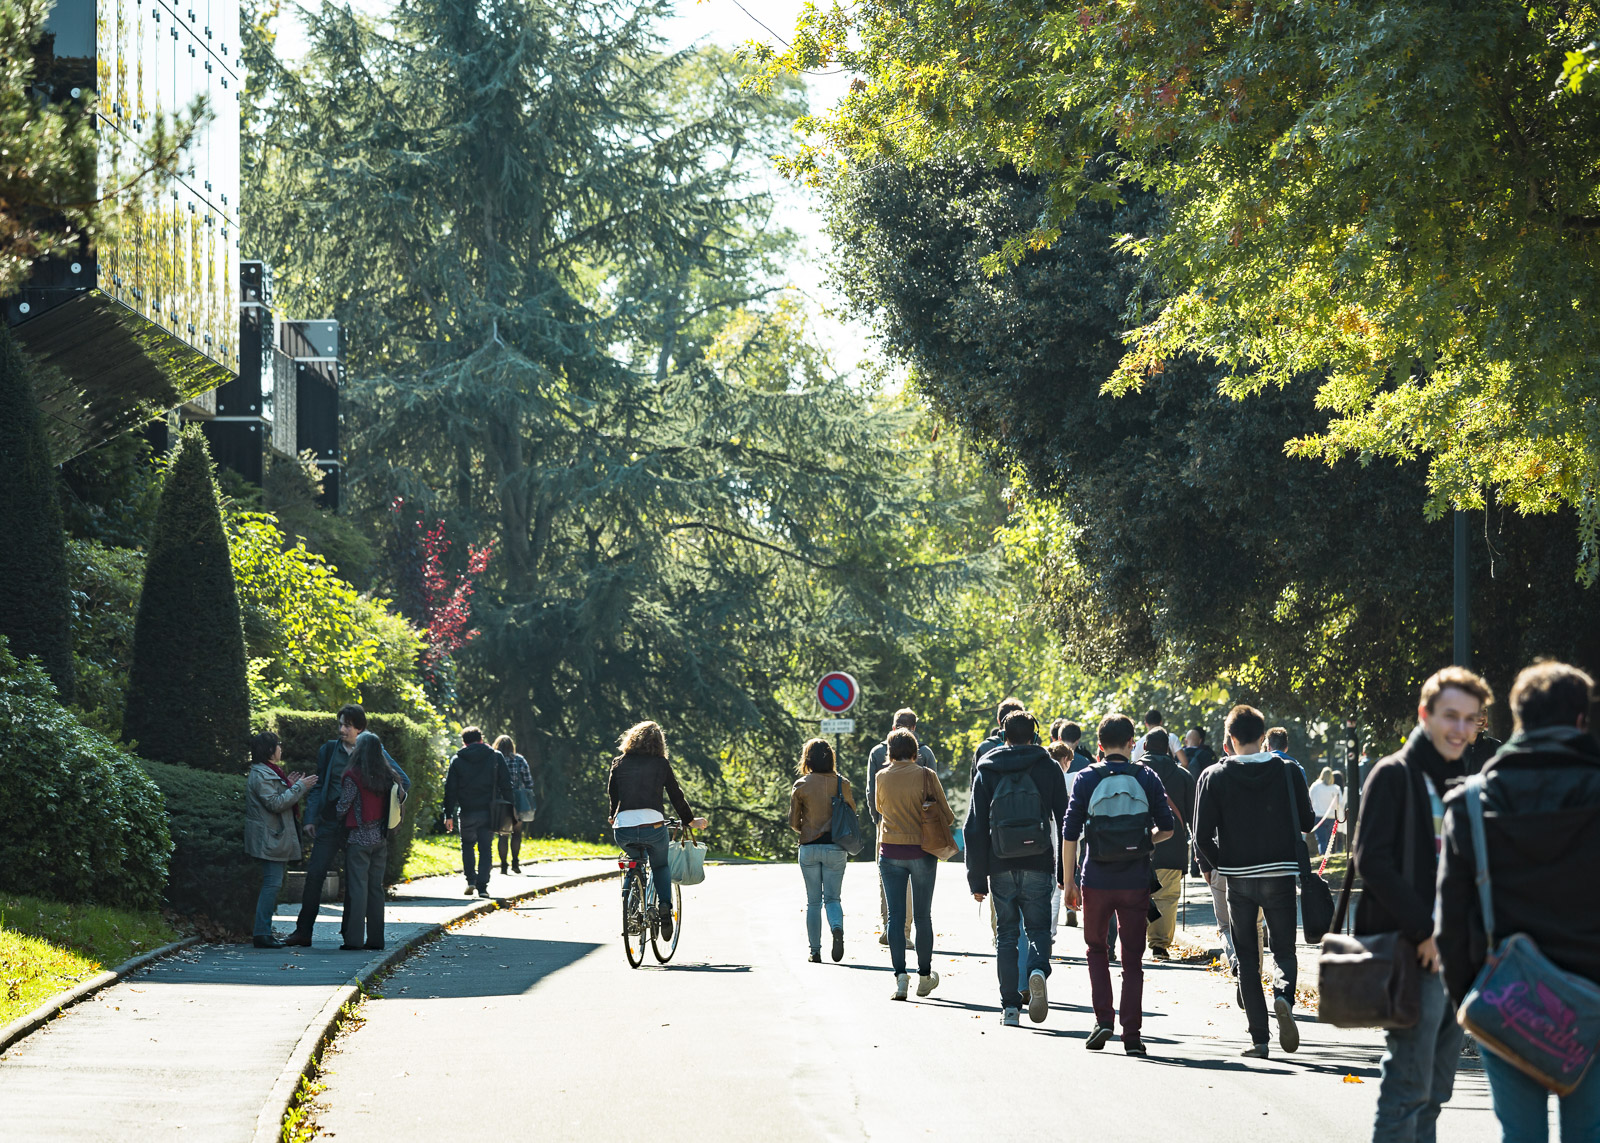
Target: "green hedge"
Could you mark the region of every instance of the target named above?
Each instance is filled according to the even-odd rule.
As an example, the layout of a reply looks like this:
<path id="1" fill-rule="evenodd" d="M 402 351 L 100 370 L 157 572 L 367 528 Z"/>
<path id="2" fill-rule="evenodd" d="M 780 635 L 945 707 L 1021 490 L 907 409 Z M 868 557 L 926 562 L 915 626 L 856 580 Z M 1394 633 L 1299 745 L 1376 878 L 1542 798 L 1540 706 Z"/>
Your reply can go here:
<path id="1" fill-rule="evenodd" d="M 37 661 L 16 661 L 0 637 L 0 889 L 73 902 L 90 902 L 133 909 L 152 909 L 160 902 L 172 846 L 161 796 L 132 758 L 115 747 L 108 738 L 78 722 L 56 699 L 55 690 Z"/>
<path id="2" fill-rule="evenodd" d="M 140 593 L 122 733 L 147 758 L 235 775 L 245 770 L 250 709 L 244 636 L 228 541 L 222 523 L 210 455 L 200 429 L 186 428 L 160 500 Z"/>
<path id="3" fill-rule="evenodd" d="M 404 715 L 368 713 L 368 729 L 377 735 L 411 780 L 412 788 L 401 826 L 391 834 L 387 862 L 386 878 L 390 883 L 400 878 L 413 838 L 420 827 L 425 833 L 442 796 L 443 768 L 439 745 L 426 726 Z M 260 720 L 262 728 L 276 733 L 284 743 L 284 769 L 314 772 L 319 749 L 335 735 L 336 721 L 332 714 L 275 708 L 265 712 Z"/>
<path id="4" fill-rule="evenodd" d="M 244 853 L 244 833 L 246 777 L 242 774 L 217 774 L 184 766 L 141 760 L 143 766 L 165 797 L 173 846 L 166 896 L 171 907 L 181 913 L 203 915 L 234 930 L 250 932 L 260 880 L 260 865 Z"/>
<path id="5" fill-rule="evenodd" d="M 57 476 L 34 391 L 33 372 L 7 330 L 0 328 L 0 474 L 0 630 L 10 638 L 15 655 L 39 657 L 62 700 L 72 701 L 74 689 L 70 599 Z"/>

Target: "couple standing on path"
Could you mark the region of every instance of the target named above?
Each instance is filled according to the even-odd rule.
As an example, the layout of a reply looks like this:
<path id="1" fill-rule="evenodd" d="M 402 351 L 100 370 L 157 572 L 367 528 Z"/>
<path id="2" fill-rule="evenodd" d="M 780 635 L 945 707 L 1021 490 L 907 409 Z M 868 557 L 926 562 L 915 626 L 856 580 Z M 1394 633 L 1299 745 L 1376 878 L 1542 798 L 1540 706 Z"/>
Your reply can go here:
<path id="1" fill-rule="evenodd" d="M 481 729 L 471 725 L 461 731 L 462 748 L 452 757 L 447 771 L 443 801 L 444 829 L 447 834 L 454 829 L 459 833 L 466 895 L 488 899 L 494 840 L 498 835 L 502 875 L 507 873 L 506 857 L 508 840 L 512 851 L 511 871 L 520 872 L 520 851 L 522 823 L 534 816 L 532 771 L 509 735 L 500 735 L 493 748 L 484 743 Z"/>
<path id="2" fill-rule="evenodd" d="M 340 852 L 346 851 L 346 891 L 341 947 L 346 950 L 382 949 L 384 941 L 384 886 L 391 786 L 409 794 L 411 782 L 374 734 L 368 732 L 365 711 L 359 704 L 347 704 L 337 712 L 337 736 L 320 747 L 315 774 L 286 773 L 281 765 L 282 744 L 276 735 L 266 731 L 251 738 L 252 763 L 247 783 L 245 845 L 247 854 L 263 863 L 252 941 L 257 948 L 275 949 L 289 945 L 309 947 L 327 873 Z M 280 941 L 271 926 L 287 864 L 302 857 L 300 829 L 314 842 L 306 871 L 302 905 L 293 934 Z M 304 801 L 304 827 L 297 823 L 297 812 Z"/>

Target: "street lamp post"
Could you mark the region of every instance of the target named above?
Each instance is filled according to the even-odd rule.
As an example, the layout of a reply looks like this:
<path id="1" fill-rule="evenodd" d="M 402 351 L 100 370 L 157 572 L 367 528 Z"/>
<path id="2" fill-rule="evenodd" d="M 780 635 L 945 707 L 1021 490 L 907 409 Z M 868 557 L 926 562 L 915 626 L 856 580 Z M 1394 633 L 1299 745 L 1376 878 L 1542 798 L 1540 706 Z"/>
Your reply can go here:
<path id="1" fill-rule="evenodd" d="M 1453 663 L 1465 667 L 1471 666 L 1470 623 L 1470 577 L 1467 512 L 1457 509 L 1454 513 L 1454 624 Z"/>

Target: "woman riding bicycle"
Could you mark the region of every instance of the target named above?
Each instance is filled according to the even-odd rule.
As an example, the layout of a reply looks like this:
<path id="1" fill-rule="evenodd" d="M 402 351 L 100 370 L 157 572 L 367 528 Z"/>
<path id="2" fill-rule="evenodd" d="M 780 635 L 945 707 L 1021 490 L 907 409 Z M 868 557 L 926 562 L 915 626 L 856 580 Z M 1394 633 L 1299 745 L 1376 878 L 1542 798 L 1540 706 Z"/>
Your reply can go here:
<path id="1" fill-rule="evenodd" d="M 696 818 L 671 768 L 665 736 L 657 724 L 647 720 L 628 729 L 619 740 L 620 756 L 613 760 L 608 782 L 609 815 L 617 844 L 634 857 L 639 849 L 647 853 L 658 901 L 669 902 L 673 896 L 668 860 L 669 833 L 663 812 L 664 794 L 669 797 L 679 818 L 693 828 L 705 828 L 707 819 Z M 671 939 L 672 925 L 670 910 L 664 910 L 660 922 L 663 938 Z"/>

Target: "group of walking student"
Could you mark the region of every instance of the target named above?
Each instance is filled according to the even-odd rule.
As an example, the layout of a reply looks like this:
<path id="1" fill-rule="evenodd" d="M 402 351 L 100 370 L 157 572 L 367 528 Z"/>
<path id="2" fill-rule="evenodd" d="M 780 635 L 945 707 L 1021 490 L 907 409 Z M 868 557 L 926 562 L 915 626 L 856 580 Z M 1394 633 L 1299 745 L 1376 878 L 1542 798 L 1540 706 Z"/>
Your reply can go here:
<path id="1" fill-rule="evenodd" d="M 1425 680 L 1418 695 L 1417 724 L 1399 750 L 1370 766 L 1350 855 L 1362 887 L 1352 929 L 1357 938 L 1395 934 L 1400 955 L 1416 960 L 1406 1018 L 1389 1021 L 1372 1136 L 1375 1143 L 1433 1143 L 1441 1107 L 1450 1099 L 1477 987 L 1516 941 L 1531 943 L 1588 1007 L 1573 1013 L 1541 987 L 1491 996 L 1499 1017 L 1557 1043 L 1567 1082 L 1544 1080 L 1512 1046 L 1474 1025 L 1494 1109 L 1507 1143 L 1547 1139 L 1548 1095 L 1557 1092 L 1563 1143 L 1600 1140 L 1600 1069 L 1587 1066 L 1600 1033 L 1600 744 L 1589 726 L 1594 680 L 1572 665 L 1543 661 L 1521 671 L 1509 696 L 1515 734 L 1501 746 L 1483 734 L 1492 689 L 1468 668 L 1446 667 Z M 1310 784 L 1279 730 L 1248 704 L 1227 712 L 1220 758 L 1197 727 L 1180 742 L 1152 709 L 1141 732 L 1120 712 L 1099 720 L 1091 754 L 1079 724 L 1058 719 L 1041 744 L 1039 723 L 1019 700 L 1001 702 L 993 730 L 975 751 L 963 837 L 968 890 L 993 908 L 999 1012 L 1005 1027 L 1048 1018 L 1053 936 L 1063 907 L 1068 925 L 1082 923 L 1094 1023 L 1084 1045 L 1098 1051 L 1119 1034 L 1124 1053 L 1143 1057 L 1143 961 L 1170 959 L 1182 882 L 1192 862 L 1208 885 L 1250 1041 L 1240 1054 L 1256 1060 L 1297 1049 L 1299 879 L 1310 875 L 1308 838 L 1329 849 L 1344 799 L 1313 791 L 1333 783 L 1326 769 Z M 902 709 L 868 759 L 867 814 L 875 827 L 883 934 L 895 980 L 892 999 L 906 1001 L 913 985 L 906 946 L 914 937 L 916 995 L 935 991 L 931 905 L 937 871 L 954 819 L 930 749 L 917 741 L 915 712 Z M 841 804 L 856 810 L 855 793 L 825 740 L 806 742 L 791 799 L 790 825 L 798 833 L 811 961 L 821 961 L 824 912 L 835 962 L 845 955 L 841 889 L 849 854 L 834 839 Z M 1120 989 L 1110 971 L 1120 959 Z"/>

